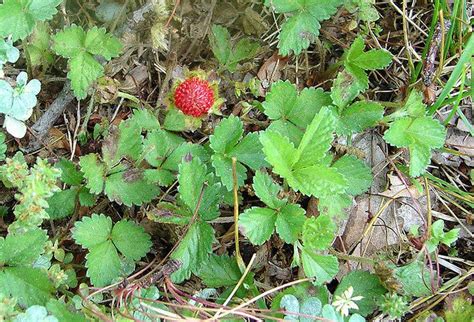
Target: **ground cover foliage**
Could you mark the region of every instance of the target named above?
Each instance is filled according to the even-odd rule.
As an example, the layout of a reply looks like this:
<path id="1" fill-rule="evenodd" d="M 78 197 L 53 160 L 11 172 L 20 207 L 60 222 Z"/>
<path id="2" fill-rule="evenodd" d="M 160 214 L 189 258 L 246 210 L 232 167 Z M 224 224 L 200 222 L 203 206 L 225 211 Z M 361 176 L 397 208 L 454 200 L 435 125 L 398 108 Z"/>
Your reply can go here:
<path id="1" fill-rule="evenodd" d="M 6 321 L 147 321 L 193 319 L 229 320 L 368 321 L 376 320 L 469 321 L 473 315 L 472 211 L 473 207 L 472 67 L 474 47 L 472 32 L 472 5 L 463 0 L 402 3 L 368 0 L 200 0 L 133 0 L 4 0 L 0 2 L 0 197 L 0 319 Z"/>

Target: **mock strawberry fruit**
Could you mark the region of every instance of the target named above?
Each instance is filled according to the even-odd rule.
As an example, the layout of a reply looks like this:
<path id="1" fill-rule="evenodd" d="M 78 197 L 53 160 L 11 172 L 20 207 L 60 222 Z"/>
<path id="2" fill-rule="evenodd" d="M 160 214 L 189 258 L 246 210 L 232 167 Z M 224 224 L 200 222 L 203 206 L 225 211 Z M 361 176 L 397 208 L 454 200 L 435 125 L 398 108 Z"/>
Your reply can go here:
<path id="1" fill-rule="evenodd" d="M 199 117 L 207 113 L 214 104 L 215 103 L 214 90 L 206 79 L 204 80 L 197 77 L 193 77 L 185 80 L 176 87 L 174 94 L 174 105 L 186 115 L 190 115 L 195 117 Z"/>

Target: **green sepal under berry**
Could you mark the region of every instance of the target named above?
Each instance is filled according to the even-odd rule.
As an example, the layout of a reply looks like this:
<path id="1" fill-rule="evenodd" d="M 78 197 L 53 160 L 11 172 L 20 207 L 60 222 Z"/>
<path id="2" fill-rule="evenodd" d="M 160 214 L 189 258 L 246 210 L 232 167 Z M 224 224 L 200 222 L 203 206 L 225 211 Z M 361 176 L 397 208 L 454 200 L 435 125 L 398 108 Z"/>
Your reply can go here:
<path id="1" fill-rule="evenodd" d="M 200 117 L 195 117 L 190 115 L 186 115 L 176 107 L 174 100 L 174 94 L 178 86 L 187 79 L 196 78 L 207 81 L 213 92 L 214 102 L 210 108 L 208 113 L 210 113 L 217 115 L 222 115 L 220 111 L 221 105 L 225 102 L 224 98 L 219 97 L 218 82 L 210 79 L 210 74 L 202 70 L 198 69 L 193 71 L 185 71 L 183 79 L 180 79 L 174 83 L 170 92 L 166 99 L 166 105 L 169 107 L 163 124 L 163 128 L 169 131 L 181 132 L 182 131 L 194 131 L 201 127 L 202 123 L 202 120 L 208 116 L 208 114 L 206 114 Z"/>

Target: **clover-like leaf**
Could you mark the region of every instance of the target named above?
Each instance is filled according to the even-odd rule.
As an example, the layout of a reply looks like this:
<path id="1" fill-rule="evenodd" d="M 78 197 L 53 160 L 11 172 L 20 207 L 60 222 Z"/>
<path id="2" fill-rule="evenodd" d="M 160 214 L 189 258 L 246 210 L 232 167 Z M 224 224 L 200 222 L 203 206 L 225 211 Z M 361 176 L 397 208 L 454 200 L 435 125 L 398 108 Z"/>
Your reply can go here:
<path id="1" fill-rule="evenodd" d="M 280 54 L 284 56 L 288 55 L 293 51 L 296 55 L 300 54 L 302 50 L 308 48 L 311 42 L 318 37 L 320 28 L 320 22 L 329 18 L 336 12 L 338 7 L 343 4 L 343 0 L 330 0 L 326 1 L 314 0 L 296 0 L 292 1 L 280 0 L 274 0 L 270 2 L 276 13 L 285 13 L 293 15 L 282 25 L 279 37 L 279 42 L 278 46 Z"/>
<path id="2" fill-rule="evenodd" d="M 69 59 L 69 68 L 68 77 L 71 81 L 72 88 L 76 97 L 80 99 L 87 97 L 87 91 L 93 83 L 95 81 L 104 74 L 104 68 L 94 57 L 95 55 L 104 57 L 107 61 L 119 55 L 122 49 L 122 45 L 117 38 L 109 34 L 102 28 L 94 27 L 86 31 L 80 26 L 72 25 L 57 33 L 53 38 L 53 49 L 57 54 Z"/>

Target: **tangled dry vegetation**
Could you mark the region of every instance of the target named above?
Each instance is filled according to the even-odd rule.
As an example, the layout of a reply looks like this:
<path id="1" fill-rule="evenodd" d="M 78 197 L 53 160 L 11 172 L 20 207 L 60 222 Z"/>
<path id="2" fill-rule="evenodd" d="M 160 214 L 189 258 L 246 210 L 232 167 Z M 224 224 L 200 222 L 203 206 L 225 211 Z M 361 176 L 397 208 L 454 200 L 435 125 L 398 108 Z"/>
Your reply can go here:
<path id="1" fill-rule="evenodd" d="M 190 319 L 272 319 L 358 321 L 368 320 L 471 321 L 474 315 L 471 299 L 474 260 L 472 250 L 474 140 L 472 136 L 472 5 L 465 1 L 347 1 L 321 22 L 320 35 L 298 54 L 281 55 L 284 24 L 296 13 L 272 8 L 272 1 L 242 0 L 122 0 L 82 1 L 70 0 L 59 3 L 57 15 L 45 27 L 51 34 L 46 43 L 58 45 L 52 33 L 74 24 L 90 31 L 93 26 L 104 27 L 121 41 L 123 51 L 114 58 L 92 52 L 105 72 L 80 100 L 70 78 L 71 63 L 60 53 L 46 46 L 39 58 L 31 51 L 14 65 L 4 65 L 4 76 L 11 80 L 23 69 L 43 84 L 24 139 L 6 136 L 6 156 L 10 158 L 18 151 L 23 151 L 24 161 L 1 161 L 0 210 L 3 237 L 14 238 L 12 224 L 19 221 L 17 213 L 26 189 L 10 178 L 25 178 L 39 157 L 63 172 L 54 176 L 37 164 L 38 173 L 49 178 L 49 217 L 35 224 L 48 234 L 31 267 L 43 269 L 53 285 L 42 288 L 45 295 L 34 297 L 11 286 L 9 255 L 0 255 L 0 262 L 6 270 L 0 278 L 0 314 L 5 319 L 36 319 L 29 307 L 46 308 L 40 312 L 62 321 L 93 319 L 108 321 L 144 321 Z M 368 88 L 357 91 L 350 102 L 371 102 L 381 107 L 380 118 L 357 131 L 332 129 L 324 156 L 334 168 L 340 160 L 356 160 L 369 168 L 369 179 L 354 177 L 347 184 L 364 186 L 345 201 L 297 185 L 272 160 L 270 143 L 278 141 L 267 131 L 278 119 L 268 112 L 278 86 L 288 88 L 278 103 L 286 104 L 292 87 L 303 98 L 303 88 L 318 88 L 321 96 L 308 96 L 307 104 L 337 105 L 335 85 L 346 68 L 349 53 L 360 39 L 364 52 L 391 52 L 391 62 L 382 68 L 366 68 Z M 406 110 L 411 98 L 423 109 L 422 116 L 444 126 L 445 143 L 428 149 L 428 168 L 414 175 L 414 146 L 393 144 L 387 135 L 400 110 Z M 218 110 L 199 120 L 170 116 L 175 85 L 194 71 L 217 87 Z M 330 110 L 318 105 L 297 140 L 286 140 L 294 148 L 308 136 L 307 142 L 324 141 L 319 136 L 309 137 L 315 119 L 332 118 Z M 252 217 L 249 208 L 273 209 L 281 217 L 286 206 L 297 208 L 290 216 L 301 219 L 282 226 L 262 215 Z M 115 254 L 94 268 L 92 237 L 101 241 L 102 227 Z M 236 58 L 240 39 L 248 40 L 236 61 L 219 59 L 219 42 L 226 32 L 231 36 L 228 46 Z M 38 31 L 16 44 L 22 50 L 38 43 Z M 146 182 L 135 179 L 155 167 L 162 171 Z M 189 145 L 180 156 L 160 151 Z M 433 128 L 424 131 L 418 141 L 429 141 Z M 228 158 L 225 171 L 216 166 L 218 158 Z M 117 170 L 125 173 L 124 182 L 112 181 Z M 247 157 L 260 142 L 261 157 Z M 309 248 L 317 249 L 311 267 L 308 263 Z M 54 191 L 68 192 L 50 202 Z M 274 1 L 284 6 L 305 1 Z M 263 198 L 257 180 L 271 197 Z M 161 139 L 149 151 L 147 143 Z M 258 132 L 260 139 L 245 146 Z M 342 86 L 342 96 L 353 84 Z M 104 177 L 103 182 L 95 184 L 94 177 Z M 333 182 L 322 188 L 332 192 Z M 117 260 L 117 274 L 110 273 Z M 331 209 L 340 202 L 342 211 Z M 307 150 L 308 159 L 317 152 Z M 252 222 L 264 223 L 255 228 Z"/>

